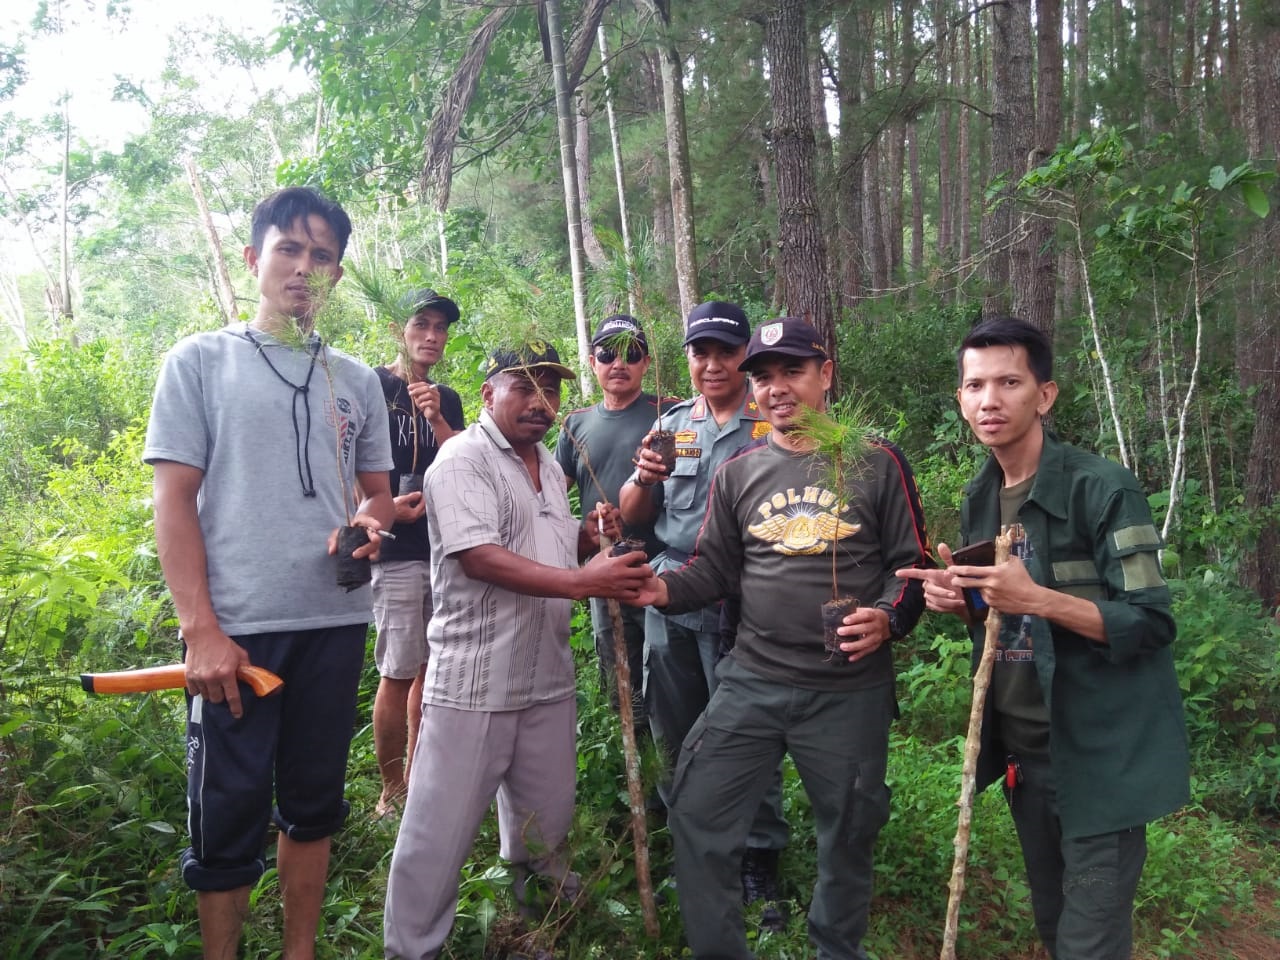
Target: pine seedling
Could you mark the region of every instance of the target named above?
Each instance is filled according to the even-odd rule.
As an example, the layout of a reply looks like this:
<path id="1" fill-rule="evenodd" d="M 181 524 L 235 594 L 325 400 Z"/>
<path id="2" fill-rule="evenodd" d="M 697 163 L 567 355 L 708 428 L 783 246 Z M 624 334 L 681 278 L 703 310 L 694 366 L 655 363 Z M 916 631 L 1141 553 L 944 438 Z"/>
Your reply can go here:
<path id="1" fill-rule="evenodd" d="M 838 572 L 839 539 L 856 532 L 857 527 L 839 519 L 848 505 L 849 487 L 863 469 L 870 446 L 871 428 L 865 407 L 859 403 L 835 405 L 829 413 L 805 406 L 798 416 L 792 437 L 814 453 L 814 480 L 836 496 L 836 501 L 820 521 L 819 532 L 827 536 L 831 558 L 831 599 L 822 605 L 824 644 L 832 660 L 839 651 L 840 637 L 836 632 L 844 617 L 858 606 L 858 598 L 840 595 Z"/>

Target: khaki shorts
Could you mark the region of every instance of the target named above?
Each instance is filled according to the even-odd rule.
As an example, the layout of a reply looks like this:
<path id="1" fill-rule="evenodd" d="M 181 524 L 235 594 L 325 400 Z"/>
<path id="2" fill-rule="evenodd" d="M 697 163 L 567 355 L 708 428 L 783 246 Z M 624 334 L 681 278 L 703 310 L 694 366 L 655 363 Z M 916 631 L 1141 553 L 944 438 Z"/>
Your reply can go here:
<path id="1" fill-rule="evenodd" d="M 433 611 L 429 561 L 410 560 L 382 562 L 373 565 L 372 589 L 374 618 L 377 632 L 375 647 L 375 661 L 380 675 L 393 679 L 414 679 L 428 659 L 427 627 Z"/>

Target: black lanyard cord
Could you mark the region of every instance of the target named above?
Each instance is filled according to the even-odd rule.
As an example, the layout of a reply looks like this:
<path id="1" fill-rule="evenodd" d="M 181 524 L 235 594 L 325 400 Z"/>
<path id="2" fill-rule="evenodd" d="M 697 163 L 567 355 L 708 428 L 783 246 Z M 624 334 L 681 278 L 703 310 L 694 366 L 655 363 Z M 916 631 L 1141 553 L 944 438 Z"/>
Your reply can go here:
<path id="1" fill-rule="evenodd" d="M 291 410 L 293 428 L 295 436 L 295 455 L 300 483 L 304 497 L 316 497 L 317 493 L 314 484 L 314 479 L 309 456 L 309 444 L 312 420 L 309 404 L 309 387 L 317 361 L 317 352 L 322 346 L 317 337 L 307 342 L 310 362 L 305 380 L 301 385 L 294 384 L 279 371 L 264 349 L 265 344 L 254 336 L 247 328 L 242 335 L 257 347 L 257 351 L 277 378 L 293 391 Z M 300 398 L 305 416 L 305 437 L 299 426 L 298 406 Z"/>

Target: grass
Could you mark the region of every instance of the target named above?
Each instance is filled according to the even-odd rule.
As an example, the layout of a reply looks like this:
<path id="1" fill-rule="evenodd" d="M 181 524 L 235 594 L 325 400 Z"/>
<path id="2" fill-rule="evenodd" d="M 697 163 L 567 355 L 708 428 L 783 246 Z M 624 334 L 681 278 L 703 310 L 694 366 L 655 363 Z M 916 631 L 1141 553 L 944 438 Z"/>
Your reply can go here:
<path id="1" fill-rule="evenodd" d="M 7 666 L 0 723 L 0 958 L 196 957 L 199 949 L 193 899 L 177 875 L 177 855 L 186 842 L 180 695 L 87 698 L 70 682 L 17 675 Z M 956 730 L 968 696 L 964 641 L 939 633 L 930 641 L 926 622 L 912 645 L 899 650 L 899 696 L 905 714 L 892 733 L 890 773 L 894 795 L 892 817 L 881 835 L 868 951 L 877 959 L 937 956 L 950 866 L 960 752 Z M 1280 852 L 1273 825 L 1261 820 L 1230 819 L 1200 803 L 1150 828 L 1148 861 L 1136 908 L 1136 957 L 1273 957 L 1280 946 L 1280 913 L 1276 905 Z M 575 640 L 579 671 L 579 808 L 571 840 L 588 895 L 575 916 L 540 931 L 559 958 L 660 959 L 681 957 L 681 922 L 671 896 L 660 905 L 661 936 L 656 943 L 644 939 L 630 856 L 625 779 L 619 739 L 590 655 L 590 625 L 579 615 Z M 377 678 L 369 661 L 361 688 L 361 726 L 353 742 L 348 791 L 353 816 L 335 841 L 319 955 L 328 958 L 381 957 L 381 912 L 396 824 L 372 818 L 379 787 L 368 715 Z M 1038 955 L 1012 823 L 997 792 L 979 797 L 959 945 L 961 956 L 1017 959 Z M 511 907 L 509 874 L 498 858 L 493 819 L 486 822 L 462 877 L 457 925 L 444 955 L 455 958 L 500 957 L 521 932 Z M 815 955 L 806 940 L 804 911 L 814 877 L 814 841 L 806 798 L 788 764 L 783 802 L 794 834 L 782 861 L 782 885 L 791 907 L 787 931 L 758 937 L 753 947 L 762 960 L 800 960 Z M 254 890 L 244 956 L 278 957 L 280 925 L 277 877 L 271 868 Z M 655 884 L 670 874 L 670 839 L 659 817 L 650 821 Z M 649 756 L 647 777 L 654 779 L 656 758 Z"/>

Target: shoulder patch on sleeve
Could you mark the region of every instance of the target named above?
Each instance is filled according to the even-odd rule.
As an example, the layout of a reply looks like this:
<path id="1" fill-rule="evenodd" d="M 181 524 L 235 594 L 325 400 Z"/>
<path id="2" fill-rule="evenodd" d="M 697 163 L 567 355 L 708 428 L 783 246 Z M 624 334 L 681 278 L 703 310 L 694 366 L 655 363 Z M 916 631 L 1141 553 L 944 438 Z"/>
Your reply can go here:
<path id="1" fill-rule="evenodd" d="M 1165 584 L 1155 552 L 1139 552 L 1120 558 L 1125 591 L 1131 591 L 1160 587 Z"/>
<path id="2" fill-rule="evenodd" d="M 1112 533 L 1114 549 L 1118 552 L 1131 551 L 1137 549 L 1157 549 L 1160 545 L 1160 537 L 1153 524 L 1142 524 L 1118 529 Z"/>

